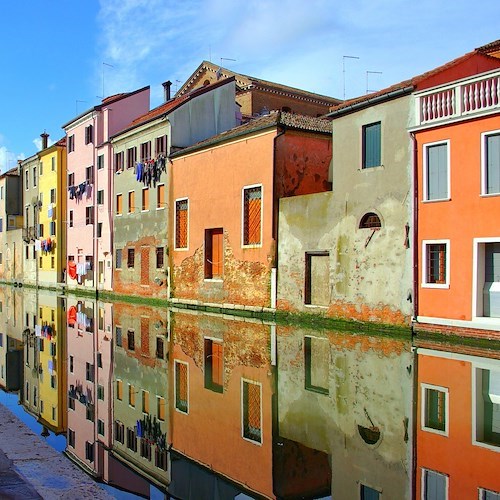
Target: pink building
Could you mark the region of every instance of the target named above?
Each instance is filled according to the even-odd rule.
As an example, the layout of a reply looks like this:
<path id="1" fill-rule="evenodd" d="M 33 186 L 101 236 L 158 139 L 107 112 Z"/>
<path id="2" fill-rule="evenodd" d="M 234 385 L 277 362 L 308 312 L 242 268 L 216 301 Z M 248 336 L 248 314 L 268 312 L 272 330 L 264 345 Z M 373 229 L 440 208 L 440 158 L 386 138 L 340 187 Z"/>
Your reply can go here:
<path id="1" fill-rule="evenodd" d="M 102 103 L 90 109 L 62 126 L 67 133 L 67 147 L 68 197 L 66 222 L 68 226 L 67 235 L 67 282 L 69 286 L 112 290 L 112 188 L 112 149 L 109 138 L 130 123 L 133 119 L 149 110 L 150 87 L 145 87 L 133 92 L 114 95 L 103 99 Z"/>

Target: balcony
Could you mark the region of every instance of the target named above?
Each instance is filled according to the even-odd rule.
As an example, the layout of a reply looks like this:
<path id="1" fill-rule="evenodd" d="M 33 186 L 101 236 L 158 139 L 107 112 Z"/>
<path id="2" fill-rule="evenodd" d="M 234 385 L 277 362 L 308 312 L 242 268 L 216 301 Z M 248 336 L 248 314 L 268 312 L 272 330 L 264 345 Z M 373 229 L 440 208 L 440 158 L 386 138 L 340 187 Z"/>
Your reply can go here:
<path id="1" fill-rule="evenodd" d="M 442 86 L 434 89 L 415 94 L 416 100 L 416 126 L 428 125 L 478 114 L 500 111 L 500 71 L 496 70 L 494 72 L 484 73 L 476 77 L 464 79 L 449 85 Z"/>

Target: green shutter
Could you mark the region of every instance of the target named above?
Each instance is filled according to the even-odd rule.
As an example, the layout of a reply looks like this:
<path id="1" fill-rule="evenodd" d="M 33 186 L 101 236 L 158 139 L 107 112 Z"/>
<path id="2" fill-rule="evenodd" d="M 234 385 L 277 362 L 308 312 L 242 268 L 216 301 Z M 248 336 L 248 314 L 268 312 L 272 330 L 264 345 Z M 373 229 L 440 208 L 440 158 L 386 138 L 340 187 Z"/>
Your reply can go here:
<path id="1" fill-rule="evenodd" d="M 380 122 L 364 126 L 363 131 L 363 168 L 368 168 L 382 165 L 381 164 L 381 123 Z"/>

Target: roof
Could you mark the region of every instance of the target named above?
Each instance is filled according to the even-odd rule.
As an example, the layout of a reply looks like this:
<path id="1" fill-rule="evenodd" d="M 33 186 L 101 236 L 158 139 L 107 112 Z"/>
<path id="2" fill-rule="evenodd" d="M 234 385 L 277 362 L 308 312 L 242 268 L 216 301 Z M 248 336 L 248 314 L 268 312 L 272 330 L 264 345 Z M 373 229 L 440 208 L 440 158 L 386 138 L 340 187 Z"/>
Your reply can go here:
<path id="1" fill-rule="evenodd" d="M 19 176 L 19 165 L 16 165 L 16 166 L 8 170 L 1 174 L 0 173 L 0 178 L 2 178 L 8 176 Z"/>
<path id="2" fill-rule="evenodd" d="M 322 118 L 318 118 L 279 111 L 272 111 L 269 114 L 253 119 L 246 123 L 185 148 L 170 155 L 173 158 L 180 157 L 186 154 L 202 149 L 265 129 L 276 127 L 287 129 L 306 131 L 331 135 L 332 131 L 332 126 L 331 121 Z"/>
<path id="3" fill-rule="evenodd" d="M 377 102 L 383 101 L 402 96 L 424 86 L 425 82 L 429 81 L 434 77 L 458 66 L 469 62 L 474 58 L 482 58 L 500 67 L 500 60 L 487 54 L 488 49 L 484 48 L 477 49 L 433 69 L 376 92 L 354 98 L 343 102 L 331 108 L 330 112 L 327 116 L 333 117 L 335 115 L 353 111 L 360 108 L 368 106 Z M 500 40 L 488 45 L 500 44 Z"/>
<path id="4" fill-rule="evenodd" d="M 150 88 L 148 85 L 137 90 L 125 93 L 115 94 L 102 99 L 101 103 L 85 111 L 72 119 L 66 123 L 62 125 L 63 130 L 64 129 L 71 124 L 89 113 L 93 111 L 100 111 L 104 107 L 110 104 L 144 91 Z"/>
<path id="5" fill-rule="evenodd" d="M 212 84 L 196 89 L 189 93 L 170 100 L 164 103 L 144 114 L 136 118 L 123 129 L 112 136 L 112 138 L 116 137 L 134 128 L 147 123 L 157 118 L 167 115 L 189 100 L 224 85 L 234 81 L 234 78 L 228 78 Z"/>
<path id="6" fill-rule="evenodd" d="M 494 41 L 475 49 L 476 51 L 488 54 L 495 53 L 499 51 L 500 51 L 500 39 L 495 41 Z"/>
<path id="7" fill-rule="evenodd" d="M 197 76 L 205 70 L 211 71 L 219 74 L 221 78 L 234 77 L 238 86 L 241 91 L 245 91 L 254 88 L 260 88 L 266 90 L 278 91 L 284 93 L 292 93 L 309 99 L 323 102 L 326 105 L 333 105 L 342 101 L 332 97 L 319 94 L 288 86 L 281 84 L 264 80 L 254 77 L 234 72 L 226 68 L 223 68 L 208 61 L 203 61 L 178 91 L 176 95 L 179 96 L 189 91 L 190 86 Z"/>

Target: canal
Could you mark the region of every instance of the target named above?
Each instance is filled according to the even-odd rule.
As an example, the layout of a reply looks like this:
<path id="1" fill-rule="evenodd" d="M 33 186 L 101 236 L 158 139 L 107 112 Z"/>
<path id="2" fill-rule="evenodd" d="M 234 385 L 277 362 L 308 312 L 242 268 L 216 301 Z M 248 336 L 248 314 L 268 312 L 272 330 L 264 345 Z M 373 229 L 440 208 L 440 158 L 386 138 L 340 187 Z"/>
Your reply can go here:
<path id="1" fill-rule="evenodd" d="M 500 498 L 500 353 L 496 345 L 394 336 L 372 328 L 367 331 L 339 331 L 280 324 L 250 318 L 95 299 L 4 286 L 0 288 L 0 403 L 10 408 L 57 449 L 119 498 L 143 497 L 192 499 L 297 498 L 374 499 L 446 498 L 453 491 L 462 492 L 460 498 Z"/>

